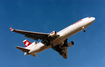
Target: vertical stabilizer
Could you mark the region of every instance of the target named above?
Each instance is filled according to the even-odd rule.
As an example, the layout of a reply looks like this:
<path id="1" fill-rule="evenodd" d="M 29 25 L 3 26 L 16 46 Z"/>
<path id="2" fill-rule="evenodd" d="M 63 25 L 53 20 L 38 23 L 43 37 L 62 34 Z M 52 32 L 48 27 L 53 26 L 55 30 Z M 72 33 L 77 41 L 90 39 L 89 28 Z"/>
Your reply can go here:
<path id="1" fill-rule="evenodd" d="M 32 44 L 32 43 L 27 40 L 24 40 L 23 42 L 25 46 L 26 47 L 27 47 Z"/>

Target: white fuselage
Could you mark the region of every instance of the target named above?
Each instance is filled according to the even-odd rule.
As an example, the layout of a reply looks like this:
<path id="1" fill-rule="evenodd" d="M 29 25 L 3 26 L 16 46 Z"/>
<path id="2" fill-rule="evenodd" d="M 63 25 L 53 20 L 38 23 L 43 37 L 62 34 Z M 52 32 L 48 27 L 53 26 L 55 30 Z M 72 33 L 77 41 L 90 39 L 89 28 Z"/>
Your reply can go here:
<path id="1" fill-rule="evenodd" d="M 58 32 L 58 33 L 56 34 L 60 36 L 50 42 L 52 44 L 54 45 L 52 46 L 55 46 L 62 43 L 64 40 L 78 32 L 85 29 L 86 28 L 96 19 L 93 17 L 88 17 L 83 19 L 79 21 L 77 21 L 77 22 L 73 24 Z M 46 46 L 40 42 L 36 44 L 30 49 L 29 54 L 36 53 L 40 52 L 46 49 L 51 48 L 51 46 Z"/>

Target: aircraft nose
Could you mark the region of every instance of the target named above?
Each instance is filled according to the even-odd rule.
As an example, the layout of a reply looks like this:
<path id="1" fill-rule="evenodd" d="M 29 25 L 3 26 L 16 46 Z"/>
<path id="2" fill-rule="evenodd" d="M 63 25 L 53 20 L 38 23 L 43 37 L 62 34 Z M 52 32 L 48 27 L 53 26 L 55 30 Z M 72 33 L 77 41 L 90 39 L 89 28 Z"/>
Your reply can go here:
<path id="1" fill-rule="evenodd" d="M 91 17 L 91 18 L 94 22 L 95 18 L 95 17 Z"/>
<path id="2" fill-rule="evenodd" d="M 89 24 L 93 23 L 95 21 L 95 17 L 88 17 L 90 20 Z"/>
<path id="3" fill-rule="evenodd" d="M 95 17 L 89 17 L 93 22 L 95 19 Z"/>

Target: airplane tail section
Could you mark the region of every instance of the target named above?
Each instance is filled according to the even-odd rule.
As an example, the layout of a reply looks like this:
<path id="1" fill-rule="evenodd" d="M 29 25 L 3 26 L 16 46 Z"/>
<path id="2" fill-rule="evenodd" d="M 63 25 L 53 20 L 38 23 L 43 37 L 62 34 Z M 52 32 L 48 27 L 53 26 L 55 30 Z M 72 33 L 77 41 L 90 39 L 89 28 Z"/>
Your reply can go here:
<path id="1" fill-rule="evenodd" d="M 17 46 L 16 48 L 24 52 L 29 52 L 31 50 L 21 47 Z"/>
<path id="2" fill-rule="evenodd" d="M 32 55 L 34 57 L 37 55 L 35 53 L 30 55 Z"/>
<path id="3" fill-rule="evenodd" d="M 23 42 L 25 46 L 26 47 L 22 47 L 18 46 L 16 48 L 26 53 L 23 54 L 26 55 L 31 55 L 35 57 L 37 55 L 34 53 L 29 53 L 30 50 L 31 52 L 31 48 L 36 44 L 38 43 L 34 42 L 32 43 L 27 40 L 24 40 Z"/>
<path id="4" fill-rule="evenodd" d="M 26 47 L 27 47 L 32 44 L 32 43 L 27 40 L 24 40 L 23 42 L 25 46 Z"/>

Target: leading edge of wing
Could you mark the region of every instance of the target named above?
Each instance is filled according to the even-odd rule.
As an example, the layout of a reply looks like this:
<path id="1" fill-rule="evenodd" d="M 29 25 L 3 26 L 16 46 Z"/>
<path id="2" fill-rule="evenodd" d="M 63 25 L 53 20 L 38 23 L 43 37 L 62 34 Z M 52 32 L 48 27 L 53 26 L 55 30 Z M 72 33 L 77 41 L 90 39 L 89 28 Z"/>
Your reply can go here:
<path id="1" fill-rule="evenodd" d="M 13 32 L 15 32 L 23 34 L 32 34 L 45 35 L 49 35 L 49 33 L 45 33 L 37 32 L 28 31 L 20 30 L 11 28 L 9 29 Z"/>

